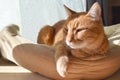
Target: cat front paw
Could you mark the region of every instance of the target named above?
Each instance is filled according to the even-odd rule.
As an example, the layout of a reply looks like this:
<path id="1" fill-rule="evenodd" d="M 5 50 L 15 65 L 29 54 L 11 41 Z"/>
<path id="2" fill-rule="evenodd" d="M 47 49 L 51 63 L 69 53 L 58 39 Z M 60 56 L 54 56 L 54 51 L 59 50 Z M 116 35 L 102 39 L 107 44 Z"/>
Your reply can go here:
<path id="1" fill-rule="evenodd" d="M 60 76 L 65 77 L 65 74 L 67 69 L 67 65 L 68 61 L 69 61 L 67 56 L 63 56 L 59 57 L 56 64 L 57 69 L 57 73 L 58 72 Z"/>

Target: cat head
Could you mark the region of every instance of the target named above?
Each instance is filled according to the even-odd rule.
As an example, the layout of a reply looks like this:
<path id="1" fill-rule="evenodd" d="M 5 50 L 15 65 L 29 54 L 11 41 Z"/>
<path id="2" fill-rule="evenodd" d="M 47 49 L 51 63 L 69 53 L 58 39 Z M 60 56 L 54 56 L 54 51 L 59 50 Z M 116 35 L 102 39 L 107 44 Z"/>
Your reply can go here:
<path id="1" fill-rule="evenodd" d="M 64 27 L 63 32 L 65 33 L 66 37 L 65 42 L 66 40 L 66 44 L 70 47 L 74 49 L 83 48 L 87 46 L 88 47 L 90 47 L 91 45 L 93 46 L 91 47 L 96 46 L 92 44 L 95 43 L 98 44 L 96 43 L 100 41 L 101 39 L 101 42 L 104 36 L 104 32 L 102 24 L 101 15 L 101 8 L 98 2 L 96 2 L 96 4 L 95 2 L 87 13 L 86 12 L 82 12 L 78 13 L 73 11 L 65 6 L 65 8 L 69 16 L 68 17 Z"/>

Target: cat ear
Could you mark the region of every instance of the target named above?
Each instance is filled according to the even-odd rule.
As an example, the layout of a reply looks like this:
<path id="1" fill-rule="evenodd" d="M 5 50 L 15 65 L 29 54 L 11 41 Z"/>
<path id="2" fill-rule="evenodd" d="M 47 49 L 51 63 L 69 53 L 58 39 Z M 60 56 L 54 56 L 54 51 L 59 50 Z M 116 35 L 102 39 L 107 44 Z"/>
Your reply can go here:
<path id="1" fill-rule="evenodd" d="M 94 20 L 100 20 L 101 16 L 101 8 L 99 3 L 97 2 L 95 2 L 90 9 L 87 14 L 87 16 L 89 16 Z"/>
<path id="2" fill-rule="evenodd" d="M 64 5 L 64 7 L 68 14 L 70 16 L 76 13 L 77 12 L 75 12 L 67 7 L 67 6 Z"/>

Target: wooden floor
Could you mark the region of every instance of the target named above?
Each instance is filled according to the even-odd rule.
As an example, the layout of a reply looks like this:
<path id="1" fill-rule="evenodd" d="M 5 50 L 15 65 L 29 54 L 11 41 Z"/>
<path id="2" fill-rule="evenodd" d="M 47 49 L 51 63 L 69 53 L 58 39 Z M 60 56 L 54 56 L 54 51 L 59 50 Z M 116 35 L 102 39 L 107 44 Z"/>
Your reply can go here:
<path id="1" fill-rule="evenodd" d="M 4 59 L 1 57 L 0 58 L 0 80 L 51 80 L 49 79 L 44 77 L 39 75 L 40 74 L 33 73 L 28 70 L 16 65 L 13 63 Z"/>

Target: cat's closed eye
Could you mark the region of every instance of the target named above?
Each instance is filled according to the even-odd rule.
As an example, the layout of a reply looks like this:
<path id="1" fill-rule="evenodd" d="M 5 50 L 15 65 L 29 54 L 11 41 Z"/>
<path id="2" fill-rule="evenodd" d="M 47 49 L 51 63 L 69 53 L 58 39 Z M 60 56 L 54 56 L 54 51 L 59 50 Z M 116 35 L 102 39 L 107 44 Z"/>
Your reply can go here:
<path id="1" fill-rule="evenodd" d="M 65 32 L 68 32 L 68 29 L 66 28 L 65 27 L 63 31 Z"/>
<path id="2" fill-rule="evenodd" d="M 76 32 L 79 32 L 83 30 L 87 30 L 89 28 L 79 28 L 81 29 L 77 29 Z"/>
<path id="3" fill-rule="evenodd" d="M 84 29 L 77 29 L 76 32 L 79 32 L 83 30 Z"/>

